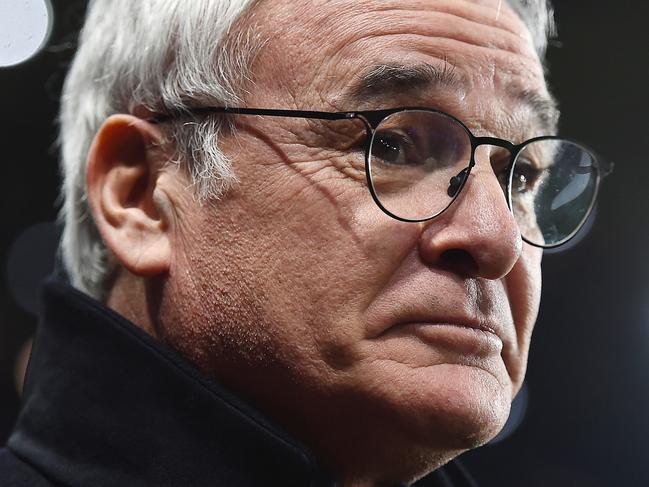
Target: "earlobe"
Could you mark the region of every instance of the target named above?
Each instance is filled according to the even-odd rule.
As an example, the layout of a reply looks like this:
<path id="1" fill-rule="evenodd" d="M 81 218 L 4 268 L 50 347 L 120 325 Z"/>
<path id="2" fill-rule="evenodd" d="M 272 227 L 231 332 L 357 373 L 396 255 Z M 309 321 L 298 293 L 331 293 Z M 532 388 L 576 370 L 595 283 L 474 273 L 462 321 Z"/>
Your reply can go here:
<path id="1" fill-rule="evenodd" d="M 156 127 L 145 121 L 129 115 L 116 115 L 109 118 L 97 133 L 88 156 L 87 182 L 88 198 L 96 224 L 106 244 L 117 260 L 130 272 L 141 277 L 151 277 L 168 271 L 171 253 L 167 215 L 155 201 L 153 195 L 160 192 L 157 187 L 160 183 L 162 151 L 158 146 L 162 138 Z"/>

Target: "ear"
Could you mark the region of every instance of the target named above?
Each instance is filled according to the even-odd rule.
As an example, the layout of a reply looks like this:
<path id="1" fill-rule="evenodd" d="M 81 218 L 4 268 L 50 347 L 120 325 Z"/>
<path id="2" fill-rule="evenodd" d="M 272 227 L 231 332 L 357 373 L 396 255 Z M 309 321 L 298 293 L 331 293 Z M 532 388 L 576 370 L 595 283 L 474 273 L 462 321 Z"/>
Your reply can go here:
<path id="1" fill-rule="evenodd" d="M 171 253 L 168 219 L 163 210 L 164 205 L 156 204 L 160 199 L 160 143 L 163 139 L 156 126 L 145 121 L 129 115 L 113 115 L 105 122 L 95 137 L 89 153 L 86 179 L 89 202 L 98 229 L 109 249 L 119 262 L 130 272 L 141 277 L 149 277 L 168 272 Z"/>

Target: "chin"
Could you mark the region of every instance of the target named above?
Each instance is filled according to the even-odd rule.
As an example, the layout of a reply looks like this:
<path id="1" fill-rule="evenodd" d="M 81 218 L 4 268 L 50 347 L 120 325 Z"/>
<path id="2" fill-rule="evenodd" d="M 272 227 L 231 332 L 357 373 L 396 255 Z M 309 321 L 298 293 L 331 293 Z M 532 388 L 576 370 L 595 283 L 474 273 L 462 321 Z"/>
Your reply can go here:
<path id="1" fill-rule="evenodd" d="M 436 373 L 422 379 L 416 371 L 401 389 L 403 394 L 399 397 L 400 415 L 404 430 L 419 446 L 439 452 L 447 451 L 463 451 L 483 445 L 497 435 L 504 425 L 508 417 L 511 404 L 511 387 L 508 382 L 500 381 L 491 373 L 476 367 L 452 365 L 442 365 L 434 367 Z"/>
<path id="2" fill-rule="evenodd" d="M 381 459 L 381 465 L 393 483 L 404 482 L 413 482 L 435 470 L 466 451 L 482 446 L 496 436 L 506 422 L 510 408 L 509 391 L 501 387 L 497 380 L 486 372 L 470 368 L 438 378 L 434 384 L 409 390 L 407 385 L 400 389 L 398 404 L 399 410 L 392 410 L 392 428 L 381 428 L 385 435 L 380 442 L 374 442 L 374 447 L 379 447 L 372 452 L 375 459 Z M 399 390 L 397 383 L 392 383 L 392 391 Z M 387 449 L 377 445 L 389 445 Z"/>
<path id="3" fill-rule="evenodd" d="M 312 406 L 322 420 L 317 422 L 310 421 L 308 416 L 303 423 L 293 424 L 293 429 L 324 458 L 333 470 L 360 478 L 365 475 L 381 474 L 384 481 L 395 483 L 416 480 L 441 466 L 463 452 L 488 442 L 502 429 L 508 417 L 511 399 L 511 383 L 488 371 L 474 366 L 448 364 L 417 368 L 403 367 L 392 362 L 375 361 L 353 377 L 366 379 L 346 382 L 344 387 L 336 387 Z M 325 401 L 336 405 L 323 410 L 322 405 Z M 326 435 L 322 434 L 322 425 L 326 425 Z"/>

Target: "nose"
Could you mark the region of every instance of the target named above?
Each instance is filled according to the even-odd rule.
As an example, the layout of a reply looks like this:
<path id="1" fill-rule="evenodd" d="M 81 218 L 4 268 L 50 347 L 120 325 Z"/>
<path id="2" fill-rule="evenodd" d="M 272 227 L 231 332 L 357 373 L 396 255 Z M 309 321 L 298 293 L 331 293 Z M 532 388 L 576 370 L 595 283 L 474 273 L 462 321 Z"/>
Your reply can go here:
<path id="1" fill-rule="evenodd" d="M 419 250 L 421 257 L 427 265 L 438 267 L 466 276 L 483 278 L 492 280 L 499 279 L 507 275 L 519 259 L 522 249 L 522 240 L 519 228 L 507 204 L 503 190 L 497 178 L 488 164 L 484 166 L 477 164 L 472 170 L 462 191 L 452 206 L 438 219 L 432 220 L 422 231 L 419 241 Z"/>

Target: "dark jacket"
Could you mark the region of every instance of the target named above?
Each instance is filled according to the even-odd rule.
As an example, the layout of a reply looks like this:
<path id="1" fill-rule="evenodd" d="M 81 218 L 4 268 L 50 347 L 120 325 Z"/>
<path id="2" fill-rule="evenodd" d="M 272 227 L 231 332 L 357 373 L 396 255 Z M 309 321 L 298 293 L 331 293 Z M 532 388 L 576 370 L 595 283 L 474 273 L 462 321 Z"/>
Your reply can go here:
<path id="1" fill-rule="evenodd" d="M 5 450 L 0 450 L 0 487 L 101 486 L 237 487 L 242 486 L 320 487 L 334 486 L 335 482 L 306 448 L 267 419 L 207 378 L 175 353 L 116 313 L 60 281 L 52 280 L 45 285 L 43 315 L 35 341 L 24 390 L 23 406 L 17 423 Z M 457 464 L 453 463 L 416 484 L 428 487 L 468 487 L 474 485 Z"/>

